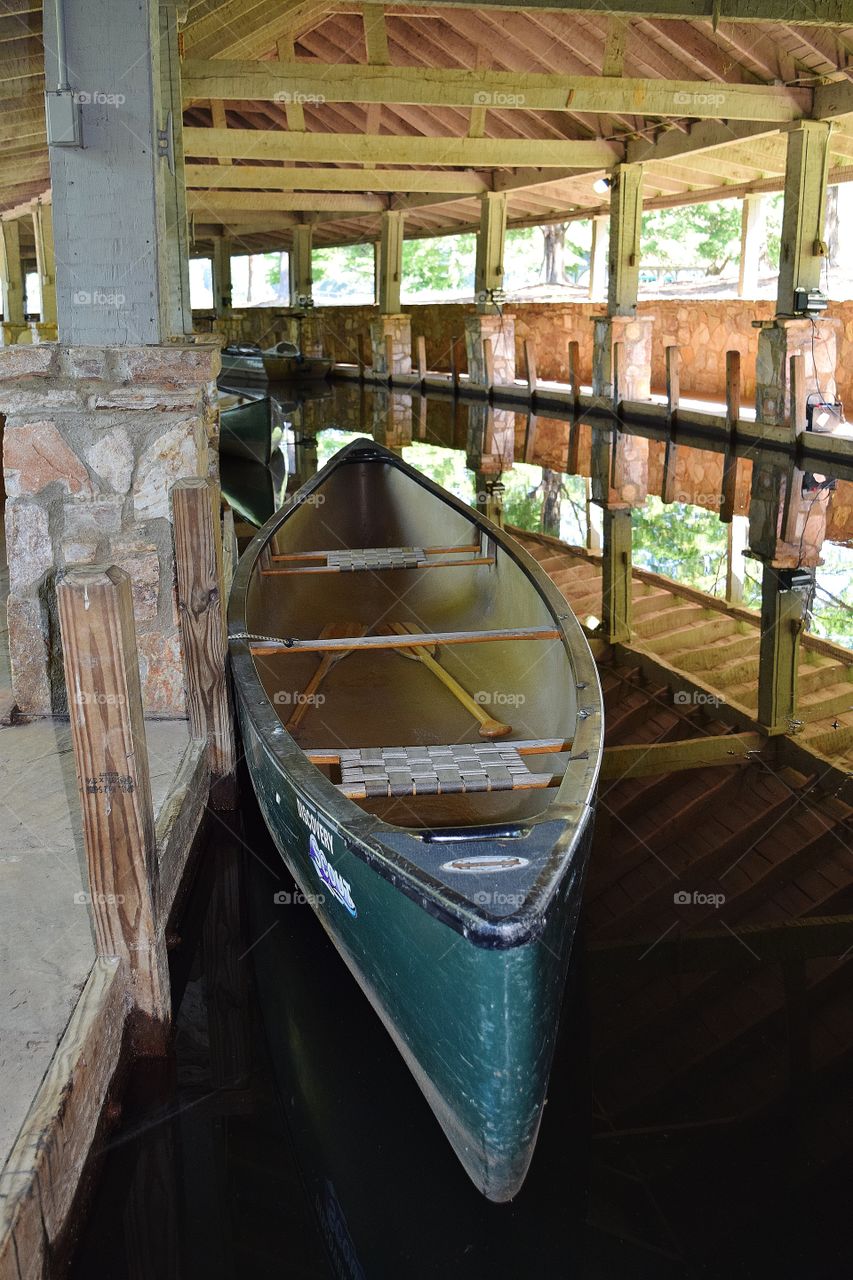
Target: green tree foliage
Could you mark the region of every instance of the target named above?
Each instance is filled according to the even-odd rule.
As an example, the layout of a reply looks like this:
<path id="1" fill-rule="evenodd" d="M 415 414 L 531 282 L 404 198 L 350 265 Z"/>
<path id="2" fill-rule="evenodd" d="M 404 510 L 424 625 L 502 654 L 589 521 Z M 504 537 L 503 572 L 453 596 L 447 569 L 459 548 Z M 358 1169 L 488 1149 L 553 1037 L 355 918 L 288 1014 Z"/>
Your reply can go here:
<path id="1" fill-rule="evenodd" d="M 357 244 L 347 246 L 315 249 L 312 254 L 312 270 L 316 301 L 337 301 L 345 303 L 349 296 L 372 299 L 374 288 L 374 252 L 372 244 Z"/>
<path id="2" fill-rule="evenodd" d="M 653 211 L 642 215 L 642 260 L 650 264 L 678 269 L 700 267 L 709 275 L 719 275 L 732 260 L 737 261 L 740 249 L 741 202 L 731 200 Z"/>
<path id="3" fill-rule="evenodd" d="M 463 235 L 404 241 L 403 252 L 403 294 L 414 297 L 421 293 L 472 293 L 474 288 L 475 247 L 477 241 L 472 233 Z"/>
<path id="4" fill-rule="evenodd" d="M 723 594 L 725 587 L 726 544 L 726 528 L 715 513 L 697 507 L 679 503 L 665 504 L 657 497 L 650 496 L 643 508 L 633 511 L 633 558 L 636 565 L 714 594 Z"/>

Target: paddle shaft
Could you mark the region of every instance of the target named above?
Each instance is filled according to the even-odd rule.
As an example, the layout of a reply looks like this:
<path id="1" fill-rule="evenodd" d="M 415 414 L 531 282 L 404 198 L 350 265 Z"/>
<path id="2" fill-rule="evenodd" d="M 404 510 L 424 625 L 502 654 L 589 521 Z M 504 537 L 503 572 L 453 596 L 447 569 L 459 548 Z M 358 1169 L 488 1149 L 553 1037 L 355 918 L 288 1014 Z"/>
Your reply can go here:
<path id="1" fill-rule="evenodd" d="M 453 695 L 474 717 L 480 724 L 479 735 L 488 738 L 504 737 L 512 732 L 512 727 L 488 715 L 477 701 L 464 689 L 462 685 L 435 660 L 425 646 L 419 646 L 413 650 L 414 655 L 438 678 Z M 396 635 L 418 634 L 415 629 L 402 623 L 391 623 L 391 628 Z"/>
<path id="2" fill-rule="evenodd" d="M 301 699 L 289 719 L 285 727 L 292 735 L 296 732 L 311 703 L 311 699 L 334 666 L 351 651 L 326 653 L 302 693 Z M 322 638 L 334 638 L 344 635 L 358 635 L 360 629 L 362 633 L 368 629 L 356 623 L 344 623 L 340 624 L 328 624 L 321 633 Z"/>

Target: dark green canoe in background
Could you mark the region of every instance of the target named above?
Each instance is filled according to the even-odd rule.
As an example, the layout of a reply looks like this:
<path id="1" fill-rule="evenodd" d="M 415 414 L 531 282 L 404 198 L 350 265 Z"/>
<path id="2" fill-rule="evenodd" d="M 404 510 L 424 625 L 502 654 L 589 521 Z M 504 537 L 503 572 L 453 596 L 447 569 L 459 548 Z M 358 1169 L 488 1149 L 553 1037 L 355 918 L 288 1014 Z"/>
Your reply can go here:
<path id="1" fill-rule="evenodd" d="M 232 592 L 229 625 L 233 671 L 246 757 L 265 820 L 292 874 L 392 1036 L 473 1182 L 491 1200 L 504 1201 L 517 1192 L 529 1166 L 542 1113 L 589 848 L 602 733 L 600 688 L 589 647 L 561 595 L 514 540 L 374 442 L 360 439 L 342 450 L 258 534 L 241 561 Z"/>
<path id="2" fill-rule="evenodd" d="M 219 451 L 223 455 L 243 461 L 267 466 L 279 448 L 283 433 L 283 421 L 281 408 L 276 400 L 268 396 L 253 397 L 221 395 Z"/>

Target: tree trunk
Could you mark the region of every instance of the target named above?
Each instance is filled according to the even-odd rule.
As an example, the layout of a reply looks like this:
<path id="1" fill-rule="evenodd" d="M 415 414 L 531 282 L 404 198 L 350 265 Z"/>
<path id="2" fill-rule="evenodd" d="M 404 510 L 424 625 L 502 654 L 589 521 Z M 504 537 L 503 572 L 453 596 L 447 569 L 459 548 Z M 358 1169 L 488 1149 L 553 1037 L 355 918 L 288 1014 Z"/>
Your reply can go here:
<path id="1" fill-rule="evenodd" d="M 565 283 L 565 241 L 567 224 L 546 224 L 542 227 L 544 242 L 544 268 L 546 284 L 560 284 Z"/>
<path id="2" fill-rule="evenodd" d="M 561 518 L 562 474 L 543 467 L 542 476 L 543 502 L 541 517 L 541 531 L 553 537 L 559 537 Z"/>
<path id="3" fill-rule="evenodd" d="M 253 284 L 253 256 L 250 252 L 247 259 L 247 295 L 246 293 L 247 304 L 251 304 L 252 300 Z"/>

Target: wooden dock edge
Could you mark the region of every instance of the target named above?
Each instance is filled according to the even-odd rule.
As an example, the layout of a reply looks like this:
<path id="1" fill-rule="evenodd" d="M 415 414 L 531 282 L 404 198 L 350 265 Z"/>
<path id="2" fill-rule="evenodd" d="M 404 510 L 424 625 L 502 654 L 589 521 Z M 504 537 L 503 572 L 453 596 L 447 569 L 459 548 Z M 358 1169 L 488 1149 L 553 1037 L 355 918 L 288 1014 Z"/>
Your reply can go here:
<path id="1" fill-rule="evenodd" d="M 0 1280 L 29 1280 L 49 1273 L 49 1254 L 65 1229 L 105 1103 L 120 1060 L 128 1007 L 124 967 L 118 959 L 98 958 L 95 963 L 4 1168 L 0 1173 Z"/>
<path id="2" fill-rule="evenodd" d="M 186 748 L 180 762 L 170 791 L 162 805 L 156 819 L 156 841 L 158 854 L 160 891 L 158 915 L 162 921 L 168 921 L 180 896 L 193 844 L 208 803 L 210 779 L 207 761 L 207 741 L 202 739 L 191 739 Z"/>

